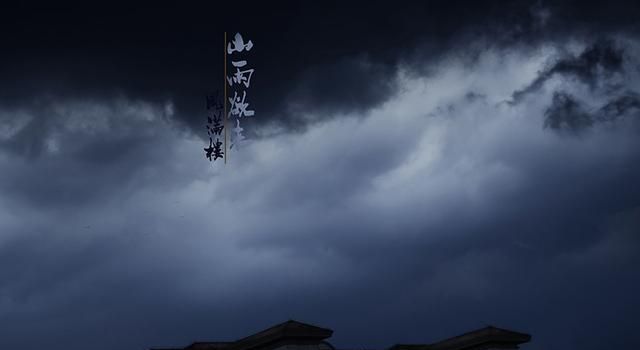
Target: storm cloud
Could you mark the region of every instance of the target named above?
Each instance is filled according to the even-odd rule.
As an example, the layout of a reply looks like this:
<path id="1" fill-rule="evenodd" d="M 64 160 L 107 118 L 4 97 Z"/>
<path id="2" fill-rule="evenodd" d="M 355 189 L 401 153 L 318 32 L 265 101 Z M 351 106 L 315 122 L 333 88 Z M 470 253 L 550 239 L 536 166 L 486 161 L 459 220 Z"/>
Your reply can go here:
<path id="1" fill-rule="evenodd" d="M 532 333 L 531 349 L 595 349 L 639 346 L 634 316 L 640 308 L 638 280 L 640 211 L 640 103 L 640 41 L 624 15 L 615 26 L 604 11 L 597 39 L 583 32 L 593 10 L 587 4 L 566 30 L 557 30 L 557 19 L 575 4 L 520 3 L 507 8 L 497 3 L 478 10 L 491 18 L 511 14 L 491 25 L 480 16 L 461 13 L 439 3 L 405 12 L 374 3 L 370 18 L 379 20 L 379 29 L 311 31 L 323 18 L 283 4 L 278 18 L 295 18 L 294 22 L 274 22 L 253 39 L 264 76 L 256 76 L 256 119 L 250 144 L 230 154 L 227 165 L 207 162 L 202 152 L 204 124 L 203 97 L 211 88 L 208 73 L 177 64 L 163 76 L 154 76 L 153 63 L 126 81 L 124 77 L 140 56 L 103 63 L 95 81 L 77 77 L 85 66 L 59 71 L 37 73 L 11 88 L 4 81 L 0 97 L 0 346 L 10 348 L 131 349 L 188 344 L 195 340 L 233 340 L 282 320 L 297 319 L 335 329 L 331 342 L 338 347 L 384 348 L 395 343 L 430 342 L 489 324 Z M 275 59 L 269 47 L 312 49 L 314 59 L 303 64 Z M 401 24 L 407 36 L 384 34 L 385 21 Z M 161 44 L 118 51 L 154 56 Z M 334 16 L 341 23 L 357 10 L 350 7 Z M 300 29 L 270 42 L 266 37 L 287 31 L 290 25 Z M 195 54 L 203 45 L 184 44 L 184 55 Z M 347 41 L 321 45 L 321 37 Z M 422 13 L 441 21 L 416 21 Z M 179 41 L 185 31 L 165 36 Z M 448 19 L 468 22 L 461 29 Z M 89 48 L 84 54 L 99 53 L 102 47 Z M 365 21 L 354 17 L 351 29 Z M 165 11 L 148 23 L 165 19 Z M 79 58 L 72 54 L 63 66 Z"/>

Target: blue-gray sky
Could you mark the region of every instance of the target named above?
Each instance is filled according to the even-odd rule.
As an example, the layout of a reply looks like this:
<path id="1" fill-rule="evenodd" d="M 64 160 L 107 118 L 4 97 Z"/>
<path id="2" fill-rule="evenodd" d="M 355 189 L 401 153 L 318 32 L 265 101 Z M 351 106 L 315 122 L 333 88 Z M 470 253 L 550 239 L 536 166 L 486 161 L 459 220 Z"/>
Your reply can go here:
<path id="1" fill-rule="evenodd" d="M 143 349 L 153 346 L 180 346 L 198 340 L 233 340 L 284 320 L 295 319 L 335 329 L 332 343 L 339 347 L 384 348 L 393 344 L 431 342 L 490 324 L 533 334 L 527 349 L 580 349 L 640 347 L 635 318 L 640 310 L 640 186 L 640 38 L 636 21 L 639 8 L 615 1 L 600 6 L 581 2 L 493 2 L 471 5 L 453 0 L 421 3 L 229 4 L 219 7 L 15 7 L 1 13 L 0 104 L 0 349 Z M 227 165 L 206 161 L 202 149 L 206 144 L 204 96 L 222 86 L 222 31 L 241 32 L 256 45 L 248 58 L 256 67 L 250 92 L 256 116 L 245 123 L 251 142 L 231 155 Z"/>

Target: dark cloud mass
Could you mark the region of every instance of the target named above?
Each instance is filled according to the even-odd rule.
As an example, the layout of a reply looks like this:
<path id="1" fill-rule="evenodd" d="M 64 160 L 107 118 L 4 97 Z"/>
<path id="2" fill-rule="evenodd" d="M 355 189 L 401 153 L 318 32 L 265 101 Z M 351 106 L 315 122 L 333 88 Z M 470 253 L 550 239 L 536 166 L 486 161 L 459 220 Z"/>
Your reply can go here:
<path id="1" fill-rule="evenodd" d="M 640 185 L 640 35 L 637 22 L 638 4 L 613 1 L 601 4 L 574 1 L 454 2 L 264 2 L 252 4 L 150 6 L 81 5 L 9 6 L 0 15 L 0 349 L 136 349 L 186 345 L 196 340 L 231 340 L 290 318 L 334 328 L 333 344 L 340 348 L 385 348 L 393 344 L 431 342 L 490 324 L 533 334 L 533 341 L 522 349 L 590 349 L 639 348 L 635 316 L 640 310 Z M 222 87 L 222 31 L 241 31 L 256 44 L 249 57 L 256 70 L 250 98 L 257 115 L 246 124 L 251 142 L 231 154 L 226 166 L 204 159 L 205 95 Z"/>
<path id="2" fill-rule="evenodd" d="M 580 103 L 576 101 L 574 97 L 566 93 L 556 92 L 553 97 L 552 103 L 545 113 L 546 117 L 545 126 L 557 129 L 563 128 L 577 130 L 592 126 L 593 122 L 592 118 L 586 111 L 582 110 Z"/>
<path id="3" fill-rule="evenodd" d="M 623 54 L 622 49 L 616 47 L 612 40 L 601 40 L 585 50 L 577 57 L 564 58 L 557 61 L 548 69 L 544 71 L 528 86 L 525 89 L 514 92 L 513 97 L 513 103 L 518 103 L 526 94 L 538 92 L 545 82 L 557 75 L 566 77 L 575 78 L 593 88 L 597 83 L 601 81 L 601 75 L 609 75 L 620 71 L 623 61 Z"/>
<path id="4" fill-rule="evenodd" d="M 613 99 L 601 108 L 599 116 L 601 120 L 611 120 L 631 114 L 632 115 L 637 115 L 638 110 L 640 110 L 640 97 L 637 92 L 630 91 L 621 96 Z"/>

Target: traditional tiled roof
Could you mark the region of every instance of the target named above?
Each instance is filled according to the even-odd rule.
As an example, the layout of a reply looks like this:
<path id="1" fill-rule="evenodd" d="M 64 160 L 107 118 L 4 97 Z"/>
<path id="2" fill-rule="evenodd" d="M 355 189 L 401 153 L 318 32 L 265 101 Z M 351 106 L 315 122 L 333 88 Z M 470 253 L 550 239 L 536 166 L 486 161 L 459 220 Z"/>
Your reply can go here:
<path id="1" fill-rule="evenodd" d="M 196 342 L 184 348 L 170 349 L 149 349 L 152 350 L 248 350 L 258 348 L 266 348 L 275 346 L 290 341 L 298 343 L 321 343 L 332 335 L 333 330 L 319 327 L 292 320 L 288 320 L 259 332 L 233 342 Z"/>
<path id="2" fill-rule="evenodd" d="M 332 330 L 292 320 L 289 320 L 233 342 L 196 342 L 184 348 L 172 349 L 150 349 L 154 350 L 272 350 L 280 346 L 290 344 L 325 344 L 326 348 L 333 349 L 325 340 L 333 334 Z M 475 350 L 498 349 L 518 349 L 518 345 L 531 341 L 530 335 L 490 326 L 430 344 L 399 344 L 392 346 L 387 350 Z"/>
<path id="3" fill-rule="evenodd" d="M 232 342 L 195 342 L 190 345 L 182 349 L 185 350 L 212 350 L 225 349 L 229 347 L 234 343 Z"/>
<path id="4" fill-rule="evenodd" d="M 470 332 L 438 342 L 430 344 L 398 344 L 393 346 L 388 350 L 471 350 L 494 349 L 518 349 L 520 344 L 529 342 L 532 337 L 528 334 L 522 333 L 490 326 L 484 328 Z"/>
<path id="5" fill-rule="evenodd" d="M 285 339 L 294 339 L 320 342 L 333 334 L 332 330 L 315 326 L 292 320 L 287 321 L 264 330 L 257 333 L 241 339 L 234 342 L 234 349 L 251 349 L 256 347 L 263 346 Z"/>

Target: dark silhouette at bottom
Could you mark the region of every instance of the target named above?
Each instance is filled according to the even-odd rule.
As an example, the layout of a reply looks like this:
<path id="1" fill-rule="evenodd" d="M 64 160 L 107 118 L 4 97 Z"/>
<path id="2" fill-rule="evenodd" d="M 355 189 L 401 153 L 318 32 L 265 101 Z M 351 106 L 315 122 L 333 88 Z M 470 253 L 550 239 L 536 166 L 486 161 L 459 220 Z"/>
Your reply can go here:
<path id="1" fill-rule="evenodd" d="M 333 333 L 332 329 L 323 328 L 295 321 L 289 320 L 239 340 L 230 342 L 196 342 L 186 347 L 166 348 L 151 348 L 151 350 L 337 350 L 327 340 Z M 490 326 L 430 344 L 396 344 L 386 350 L 480 350 L 503 349 L 518 349 L 520 344 L 531 341 L 531 335 Z"/>

